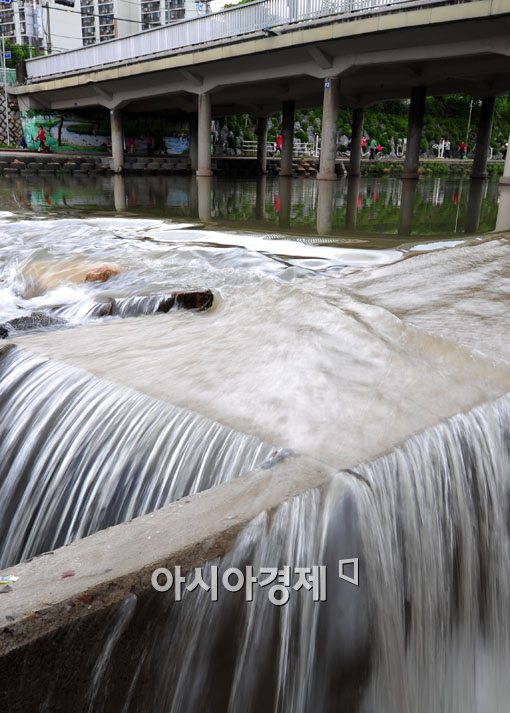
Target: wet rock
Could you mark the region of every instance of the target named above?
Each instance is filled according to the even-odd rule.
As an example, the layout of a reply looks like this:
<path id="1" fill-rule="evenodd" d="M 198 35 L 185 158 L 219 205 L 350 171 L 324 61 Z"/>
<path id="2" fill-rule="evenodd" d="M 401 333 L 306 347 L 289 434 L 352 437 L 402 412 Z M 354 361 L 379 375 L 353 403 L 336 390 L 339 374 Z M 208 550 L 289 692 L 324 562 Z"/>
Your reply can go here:
<path id="1" fill-rule="evenodd" d="M 0 325 L 0 338 L 4 339 L 14 332 L 29 331 L 50 327 L 59 327 L 65 325 L 67 322 L 59 317 L 46 314 L 42 312 L 34 312 L 32 314 L 14 318 Z"/>
<path id="2" fill-rule="evenodd" d="M 194 309 L 200 311 L 208 309 L 212 306 L 214 300 L 214 296 L 211 290 L 202 290 L 200 291 L 196 291 L 180 292 L 175 294 L 175 307 L 182 309 Z"/>
<path id="3" fill-rule="evenodd" d="M 112 315 L 122 317 L 130 317 L 160 313 L 167 313 L 174 307 L 181 309 L 196 310 L 201 311 L 207 309 L 212 306 L 214 297 L 210 290 L 201 290 L 199 291 L 185 291 L 160 295 L 136 296 L 114 300 L 111 313 Z"/>
<path id="4" fill-rule="evenodd" d="M 121 269 L 117 266 L 104 264 L 96 267 L 90 270 L 85 276 L 84 281 L 87 282 L 105 282 L 112 277 L 117 275 L 121 273 Z"/>

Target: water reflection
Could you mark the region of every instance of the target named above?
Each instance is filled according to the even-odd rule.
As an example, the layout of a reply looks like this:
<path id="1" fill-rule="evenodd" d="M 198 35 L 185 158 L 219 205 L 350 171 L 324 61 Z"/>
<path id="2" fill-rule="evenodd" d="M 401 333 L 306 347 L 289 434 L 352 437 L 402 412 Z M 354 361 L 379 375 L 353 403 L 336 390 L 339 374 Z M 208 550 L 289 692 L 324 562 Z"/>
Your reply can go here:
<path id="1" fill-rule="evenodd" d="M 257 179 L 198 179 L 186 176 L 132 176 L 66 177 L 65 181 L 58 177 L 26 177 L 6 177 L 0 180 L 0 200 L 2 208 L 24 214 L 71 215 L 121 213 L 180 220 L 184 219 L 233 228 L 314 236 L 316 242 L 345 244 L 351 242 L 369 247 L 397 244 L 400 236 L 444 236 L 462 233 L 487 232 L 495 228 L 498 208 L 498 183 L 482 181 L 470 182 L 464 179 L 424 178 L 419 181 L 405 181 L 389 177 L 344 178 L 330 184 L 308 179 L 261 177 Z"/>
<path id="2" fill-rule="evenodd" d="M 506 230 L 510 230 L 510 186 L 505 185 L 501 185 L 500 188 L 498 212 L 497 215 L 496 230 L 501 231 Z"/>
<path id="3" fill-rule="evenodd" d="M 401 196 L 398 229 L 398 234 L 404 236 L 410 236 L 412 232 L 413 226 L 414 210 L 416 197 L 418 186 L 418 181 L 415 179 L 406 179 L 401 182 L 402 191 Z"/>
<path id="4" fill-rule="evenodd" d="M 473 233 L 477 232 L 480 224 L 482 205 L 485 196 L 486 196 L 488 184 L 486 180 L 477 179 L 469 181 L 469 190 L 465 224 L 465 231 L 468 233 Z"/>

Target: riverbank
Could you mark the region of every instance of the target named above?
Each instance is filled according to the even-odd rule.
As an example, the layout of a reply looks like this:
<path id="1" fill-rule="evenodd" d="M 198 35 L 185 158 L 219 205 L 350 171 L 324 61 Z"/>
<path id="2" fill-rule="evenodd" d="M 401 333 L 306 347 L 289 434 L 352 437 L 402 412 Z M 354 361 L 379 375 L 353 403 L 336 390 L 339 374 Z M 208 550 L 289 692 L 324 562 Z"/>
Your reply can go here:
<path id="1" fill-rule="evenodd" d="M 92 174 L 103 175 L 112 173 L 110 166 L 111 156 L 76 153 L 62 154 L 46 154 L 24 151 L 0 151 L 0 175 L 46 175 L 69 174 L 83 175 Z M 147 156 L 131 155 L 125 157 L 124 174 L 146 175 L 188 175 L 192 173 L 189 156 Z M 255 157 L 225 157 L 212 158 L 212 167 L 215 175 L 231 177 L 248 177 L 256 175 L 257 167 Z M 421 159 L 420 170 L 421 175 L 454 176 L 468 176 L 472 168 L 472 160 Z M 403 165 L 402 159 L 382 159 L 375 161 L 361 160 L 361 175 L 401 176 Z M 294 175 L 298 177 L 315 177 L 318 171 L 318 157 L 296 158 L 293 164 Z M 502 176 L 504 163 L 501 159 L 488 162 L 488 176 Z M 280 168 L 280 157 L 269 157 L 267 165 L 269 175 L 278 175 Z M 348 159 L 337 159 L 336 168 L 338 175 L 344 175 L 348 164 Z"/>

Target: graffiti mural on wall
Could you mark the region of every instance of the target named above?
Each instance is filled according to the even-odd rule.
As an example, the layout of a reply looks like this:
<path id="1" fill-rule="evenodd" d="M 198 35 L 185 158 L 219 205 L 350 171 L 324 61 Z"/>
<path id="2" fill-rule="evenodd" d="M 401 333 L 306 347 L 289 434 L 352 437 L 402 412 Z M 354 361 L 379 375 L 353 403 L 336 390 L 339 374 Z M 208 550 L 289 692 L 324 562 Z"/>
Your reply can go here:
<path id="1" fill-rule="evenodd" d="M 109 117 L 102 115 L 84 117 L 76 114 L 59 115 L 55 114 L 42 114 L 31 111 L 21 113 L 21 119 L 24 139 L 29 149 L 40 151 L 41 147 L 39 138 L 42 125 L 47 149 L 52 152 L 60 152 L 73 151 L 110 153 L 111 146 Z M 189 150 L 189 131 L 186 123 L 173 123 L 158 119 L 150 120 L 133 119 L 128 117 L 124 123 L 125 134 L 124 139 L 124 146 L 127 153 L 141 154 L 174 155 L 187 154 Z"/>

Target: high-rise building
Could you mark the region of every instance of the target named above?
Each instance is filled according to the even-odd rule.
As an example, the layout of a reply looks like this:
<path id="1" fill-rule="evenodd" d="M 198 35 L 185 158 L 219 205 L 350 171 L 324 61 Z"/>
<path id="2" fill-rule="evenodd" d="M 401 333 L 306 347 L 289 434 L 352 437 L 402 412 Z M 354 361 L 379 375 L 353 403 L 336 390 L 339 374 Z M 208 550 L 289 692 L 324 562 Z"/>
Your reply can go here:
<path id="1" fill-rule="evenodd" d="M 142 29 L 140 0 L 92 0 L 81 0 L 81 16 L 83 45 L 89 45 L 124 36 L 137 32 Z"/>
<path id="2" fill-rule="evenodd" d="M 11 2 L 0 4 L 0 34 L 20 44 L 29 44 L 36 53 L 39 48 L 46 52 L 64 51 L 105 41 L 164 25 L 180 20 L 196 17 L 210 12 L 210 5 L 208 1 L 198 0 L 11 0 Z"/>
<path id="3" fill-rule="evenodd" d="M 142 29 L 149 29 L 159 26 L 169 24 L 174 21 L 184 19 L 188 19 L 205 14 L 210 13 L 209 2 L 202 2 L 195 0 L 141 0 L 141 11 Z"/>
<path id="4" fill-rule="evenodd" d="M 3 3 L 0 7 L 0 35 L 10 39 L 18 44 L 28 44 L 34 53 L 40 51 L 59 51 L 76 48 L 82 44 L 80 13 L 79 9 L 74 9 L 74 0 L 44 0 L 37 2 L 33 0 L 12 0 L 8 3 Z"/>

